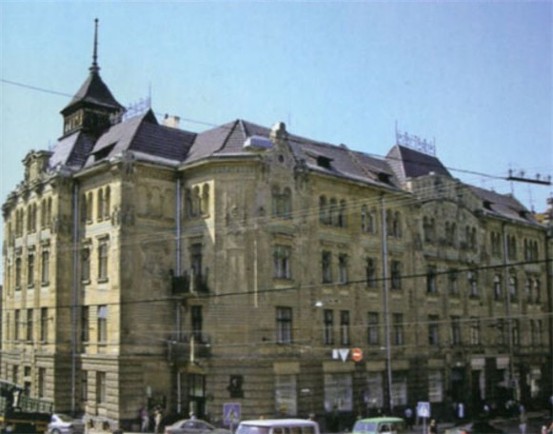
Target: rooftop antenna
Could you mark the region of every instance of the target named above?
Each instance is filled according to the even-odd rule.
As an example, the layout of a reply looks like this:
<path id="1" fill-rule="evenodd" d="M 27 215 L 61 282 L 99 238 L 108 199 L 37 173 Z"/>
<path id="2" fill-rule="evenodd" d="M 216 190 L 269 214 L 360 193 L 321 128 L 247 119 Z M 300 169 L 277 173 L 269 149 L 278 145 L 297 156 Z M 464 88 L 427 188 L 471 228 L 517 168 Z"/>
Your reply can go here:
<path id="1" fill-rule="evenodd" d="M 92 64 L 89 70 L 93 73 L 97 73 L 100 69 L 97 62 L 97 58 L 98 38 L 98 18 L 96 18 L 95 21 L 94 41 L 93 50 L 93 59 Z"/>

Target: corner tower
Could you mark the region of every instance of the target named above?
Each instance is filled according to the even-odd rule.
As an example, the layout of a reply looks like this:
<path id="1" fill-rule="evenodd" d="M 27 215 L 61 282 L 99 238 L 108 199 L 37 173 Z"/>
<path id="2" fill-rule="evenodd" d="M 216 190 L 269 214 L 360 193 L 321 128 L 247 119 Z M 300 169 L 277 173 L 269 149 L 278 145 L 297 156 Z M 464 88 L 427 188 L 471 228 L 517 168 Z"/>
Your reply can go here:
<path id="1" fill-rule="evenodd" d="M 124 107 L 114 98 L 111 92 L 101 78 L 99 72 L 100 68 L 97 61 L 98 41 L 98 19 L 95 19 L 95 28 L 92 64 L 89 69 L 90 73 L 88 77 L 74 96 L 70 103 L 61 111 L 64 121 L 63 137 L 78 131 L 85 133 L 97 138 L 115 122 L 113 120 L 119 118 L 121 114 L 125 111 Z"/>

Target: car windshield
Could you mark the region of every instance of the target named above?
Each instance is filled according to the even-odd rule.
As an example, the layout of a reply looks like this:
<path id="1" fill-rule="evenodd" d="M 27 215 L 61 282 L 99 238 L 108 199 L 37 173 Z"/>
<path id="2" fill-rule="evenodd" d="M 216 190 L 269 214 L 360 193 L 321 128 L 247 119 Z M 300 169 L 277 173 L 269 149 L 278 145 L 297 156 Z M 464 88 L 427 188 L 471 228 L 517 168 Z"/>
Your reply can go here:
<path id="1" fill-rule="evenodd" d="M 242 424 L 242 426 L 241 424 L 236 432 L 236 434 L 269 434 L 270 428 L 268 427 L 261 427 L 259 426 Z"/>
<path id="2" fill-rule="evenodd" d="M 374 423 L 358 421 L 355 425 L 353 431 L 356 432 L 372 432 L 372 433 L 376 432 L 376 424 Z"/>
<path id="3" fill-rule="evenodd" d="M 69 422 L 73 421 L 73 418 L 68 415 L 64 414 L 57 414 L 57 417 L 63 422 Z"/>

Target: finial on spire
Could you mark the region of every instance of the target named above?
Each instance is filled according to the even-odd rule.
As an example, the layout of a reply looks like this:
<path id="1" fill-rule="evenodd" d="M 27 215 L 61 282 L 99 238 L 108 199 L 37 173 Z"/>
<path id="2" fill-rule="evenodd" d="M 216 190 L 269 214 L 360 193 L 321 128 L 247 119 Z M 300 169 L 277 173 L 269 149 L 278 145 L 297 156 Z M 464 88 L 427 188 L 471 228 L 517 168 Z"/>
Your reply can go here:
<path id="1" fill-rule="evenodd" d="M 95 21 L 94 43 L 93 50 L 93 61 L 91 66 L 90 69 L 91 72 L 96 73 L 100 70 L 100 67 L 98 66 L 97 59 L 98 37 L 98 18 L 96 18 Z"/>

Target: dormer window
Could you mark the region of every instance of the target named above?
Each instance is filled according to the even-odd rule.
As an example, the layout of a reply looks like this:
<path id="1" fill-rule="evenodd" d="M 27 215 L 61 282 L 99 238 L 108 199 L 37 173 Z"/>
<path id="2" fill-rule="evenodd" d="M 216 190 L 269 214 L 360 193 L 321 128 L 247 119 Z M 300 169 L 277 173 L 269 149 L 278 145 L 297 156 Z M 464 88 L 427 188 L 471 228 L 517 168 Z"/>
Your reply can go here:
<path id="1" fill-rule="evenodd" d="M 331 169 L 331 163 L 332 159 L 325 156 L 323 156 L 319 155 L 318 157 L 317 155 L 317 165 L 320 167 L 328 169 Z"/>
<path id="2" fill-rule="evenodd" d="M 113 149 L 114 148 L 116 143 L 113 143 L 101 149 L 93 154 L 94 156 L 94 161 L 98 161 L 103 159 L 107 157 Z"/>

